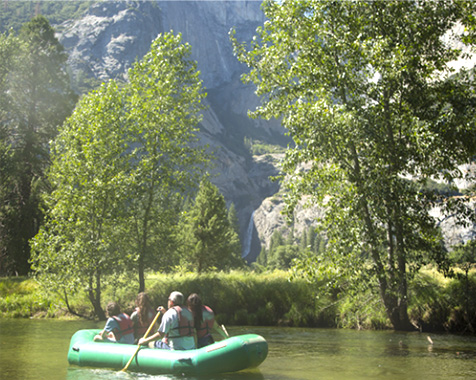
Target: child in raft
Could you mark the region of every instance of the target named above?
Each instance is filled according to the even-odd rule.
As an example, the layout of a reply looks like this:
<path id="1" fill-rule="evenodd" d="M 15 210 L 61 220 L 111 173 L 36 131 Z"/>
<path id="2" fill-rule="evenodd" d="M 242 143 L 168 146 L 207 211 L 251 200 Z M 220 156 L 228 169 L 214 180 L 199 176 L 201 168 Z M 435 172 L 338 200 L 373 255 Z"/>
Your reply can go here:
<path id="1" fill-rule="evenodd" d="M 156 313 L 153 307 L 149 297 L 147 293 L 142 292 L 137 295 L 136 302 L 136 307 L 135 311 L 131 315 L 131 319 L 133 323 L 134 327 L 134 334 L 136 342 L 144 336 L 150 325 L 153 321 Z M 156 329 L 154 326 L 150 331 L 155 331 Z"/>
<path id="2" fill-rule="evenodd" d="M 119 305 L 115 302 L 109 302 L 106 309 L 108 317 L 105 327 L 101 332 L 94 337 L 94 341 L 105 341 L 129 344 L 134 344 L 134 329 L 133 324 L 129 316 L 125 313 L 121 313 Z"/>

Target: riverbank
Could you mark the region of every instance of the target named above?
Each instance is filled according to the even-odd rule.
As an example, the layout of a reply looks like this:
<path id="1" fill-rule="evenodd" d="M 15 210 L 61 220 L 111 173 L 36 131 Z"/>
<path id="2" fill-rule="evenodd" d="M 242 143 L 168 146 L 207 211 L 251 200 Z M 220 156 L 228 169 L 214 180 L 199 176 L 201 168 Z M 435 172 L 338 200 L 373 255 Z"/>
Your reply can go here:
<path id="1" fill-rule="evenodd" d="M 364 329 L 384 329 L 391 328 L 376 289 L 368 290 L 364 293 L 336 291 L 332 293 L 318 286 L 299 279 L 289 281 L 288 272 L 280 271 L 261 273 L 235 271 L 230 273 L 211 273 L 199 275 L 190 273 L 180 275 L 148 274 L 146 284 L 147 289 L 155 305 L 165 305 L 170 291 L 179 290 L 187 295 L 193 292 L 200 293 L 206 304 L 213 308 L 219 322 L 228 325 L 273 326 L 318 327 L 330 327 Z M 423 331 L 445 331 L 470 334 L 474 333 L 473 326 L 476 307 L 476 283 L 474 273 L 466 279 L 446 278 L 433 270 L 428 269 L 420 272 L 409 285 L 410 304 L 409 309 L 410 318 Z M 41 318 L 78 318 L 67 310 L 64 300 L 43 288 L 33 278 L 0 278 L 0 317 Z M 127 286 L 104 288 L 102 301 L 104 305 L 110 300 L 116 300 L 124 311 L 131 313 L 134 308 L 134 301 L 137 290 L 132 284 Z M 69 301 L 70 309 L 85 318 L 94 318 L 85 292 L 81 292 Z"/>

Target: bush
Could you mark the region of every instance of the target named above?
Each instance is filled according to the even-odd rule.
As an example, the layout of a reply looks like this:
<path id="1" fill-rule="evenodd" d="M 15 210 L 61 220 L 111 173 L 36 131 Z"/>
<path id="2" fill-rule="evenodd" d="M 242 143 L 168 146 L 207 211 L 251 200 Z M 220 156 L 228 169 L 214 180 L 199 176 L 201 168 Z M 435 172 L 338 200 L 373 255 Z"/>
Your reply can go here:
<path id="1" fill-rule="evenodd" d="M 410 318 L 424 331 L 472 332 L 471 333 L 475 332 L 472 326 L 476 323 L 475 317 L 476 313 L 476 280 L 474 272 L 469 275 L 467 281 L 465 277 L 456 275 L 455 277 L 446 278 L 434 270 L 427 269 L 419 272 L 410 285 L 410 296 L 411 303 L 409 309 Z"/>
<path id="2" fill-rule="evenodd" d="M 171 291 L 179 289 L 186 297 L 193 292 L 200 294 L 204 303 L 210 306 L 215 312 L 219 323 L 242 325 L 276 325 L 283 321 L 288 321 L 287 324 L 294 324 L 287 313 L 293 308 L 308 309 L 307 313 L 315 313 L 314 304 L 311 288 L 303 281 L 297 281 L 289 282 L 287 272 L 276 271 L 271 273 L 257 274 L 252 272 L 234 271 L 230 273 L 209 273 L 200 275 L 194 274 L 158 276 L 149 276 L 148 291 L 153 297 L 157 304 L 164 303 Z"/>
<path id="3" fill-rule="evenodd" d="M 216 272 L 199 275 L 194 273 L 164 275 L 157 273 L 148 273 L 146 283 L 147 290 L 155 306 L 166 305 L 169 294 L 177 289 L 187 297 L 191 292 L 200 294 L 204 302 L 214 310 L 218 324 L 233 325 L 292 326 L 299 327 L 335 327 L 365 329 L 383 329 L 391 327 L 377 292 L 370 287 L 364 292 L 341 292 L 330 295 L 318 285 L 312 285 L 298 278 L 290 282 L 288 272 L 278 271 L 258 273 L 241 271 L 235 271 L 228 273 Z M 476 325 L 476 277 L 473 271 L 467 278 L 463 277 L 446 278 L 434 270 L 426 269 L 420 271 L 409 283 L 409 315 L 411 320 L 424 331 L 442 331 L 474 333 L 472 326 Z M 0 317 L 63 317 L 68 316 L 64 305 L 57 296 L 47 292 L 32 278 L 2 278 L 0 282 Z M 123 311 L 131 313 L 135 307 L 134 303 L 137 292 L 136 283 L 125 275 L 117 278 L 104 289 L 102 301 L 104 306 L 111 300 L 117 300 Z M 75 310 L 86 316 L 92 316 L 92 310 L 84 290 L 69 301 Z"/>
<path id="4" fill-rule="evenodd" d="M 0 279 L 0 317 L 11 317 L 15 318 L 22 317 L 51 317 L 55 316 L 57 306 L 53 300 L 49 298 L 36 281 L 22 277 L 17 277 L 13 278 L 8 278 Z"/>

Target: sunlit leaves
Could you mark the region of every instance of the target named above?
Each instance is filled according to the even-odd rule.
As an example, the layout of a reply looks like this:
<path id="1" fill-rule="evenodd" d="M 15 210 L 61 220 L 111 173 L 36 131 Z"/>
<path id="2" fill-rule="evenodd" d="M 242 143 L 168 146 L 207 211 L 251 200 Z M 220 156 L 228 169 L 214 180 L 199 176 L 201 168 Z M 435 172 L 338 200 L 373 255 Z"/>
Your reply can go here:
<path id="1" fill-rule="evenodd" d="M 196 134 L 204 95 L 195 62 L 190 60 L 190 45 L 181 43 L 181 37 L 163 33 L 154 41 L 149 52 L 129 70 L 129 82 L 121 84 L 111 81 L 84 96 L 52 145 L 52 164 L 49 177 L 54 189 L 48 200 L 49 212 L 47 223 L 35 240 L 35 269 L 54 283 L 60 277 L 66 279 L 65 272 L 73 278 L 65 285 L 74 290 L 72 283 L 79 283 L 88 288 L 96 313 L 100 308 L 101 284 L 108 278 L 126 270 L 135 271 L 139 277 L 139 290 L 144 291 L 144 273 L 147 265 L 164 265 L 170 231 L 175 221 L 171 217 L 180 195 L 193 188 L 208 159 L 202 147 L 198 146 Z M 55 266 L 51 261 L 58 257 L 67 265 Z"/>
<path id="2" fill-rule="evenodd" d="M 254 117 L 280 118 L 296 145 L 287 152 L 283 166 L 288 191 L 286 198 L 291 213 L 303 195 L 311 195 L 316 203 L 327 210 L 326 217 L 319 222 L 329 238 L 328 251 L 350 260 L 350 266 L 341 260 L 339 266 L 352 268 L 371 259 L 389 315 L 402 328 L 410 327 L 406 316 L 406 275 L 432 259 L 443 257 L 435 222 L 427 215 L 436 197 L 430 197 L 416 183 L 416 178 L 439 178 L 450 182 L 462 175 L 457 166 L 469 162 L 474 153 L 475 109 L 471 104 L 475 101 L 473 77 L 463 72 L 452 78 L 449 64 L 461 52 L 444 43 L 444 38 L 458 22 L 472 21 L 475 8 L 467 2 L 450 1 L 434 2 L 380 1 L 302 1 L 264 2 L 263 9 L 268 19 L 248 48 L 233 38 L 236 56 L 250 67 L 243 80 L 256 85 L 256 93 L 263 98 L 262 105 L 252 112 Z"/>
<path id="3" fill-rule="evenodd" d="M 238 234 L 230 223 L 224 197 L 219 191 L 217 187 L 207 180 L 202 180 L 197 195 L 190 208 L 181 215 L 179 235 L 180 243 L 179 251 L 181 255 L 181 262 L 184 267 L 188 267 L 192 271 L 200 273 L 216 269 L 222 270 L 241 265 L 241 252 Z"/>

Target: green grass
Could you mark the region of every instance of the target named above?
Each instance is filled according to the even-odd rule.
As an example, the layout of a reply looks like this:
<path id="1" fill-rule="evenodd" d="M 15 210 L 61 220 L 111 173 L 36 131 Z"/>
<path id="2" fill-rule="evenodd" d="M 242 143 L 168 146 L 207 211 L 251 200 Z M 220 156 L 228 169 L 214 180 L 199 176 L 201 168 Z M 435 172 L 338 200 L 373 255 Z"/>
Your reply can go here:
<path id="1" fill-rule="evenodd" d="M 53 317 L 58 307 L 53 299 L 49 298 L 42 288 L 35 280 L 22 277 L 17 278 L 0 278 L 0 317 Z"/>
<path id="2" fill-rule="evenodd" d="M 370 289 L 363 293 L 341 293 L 331 297 L 316 285 L 312 285 L 301 279 L 290 281 L 287 271 L 277 271 L 260 273 L 241 271 L 234 271 L 230 273 L 213 272 L 199 275 L 195 273 L 171 274 L 149 273 L 146 278 L 146 289 L 156 306 L 167 304 L 168 295 L 175 290 L 181 291 L 186 297 L 193 292 L 199 293 L 205 303 L 215 311 L 219 323 L 227 325 L 244 325 L 353 328 L 360 329 L 380 329 L 391 328 L 376 289 Z M 423 269 L 409 283 L 409 313 L 411 320 L 425 331 L 443 331 L 473 333 L 472 325 L 476 325 L 476 272 L 471 273 L 467 281 L 463 278 L 445 278 L 435 270 Z M 46 317 L 71 318 L 63 302 L 58 297 L 46 292 L 33 278 L 0 278 L 0 317 Z M 137 284 L 124 275 L 116 284 L 127 284 L 107 287 L 103 292 L 102 302 L 104 307 L 110 299 L 119 302 L 123 311 L 132 313 L 137 289 Z M 92 309 L 85 293 L 80 293 L 69 300 L 74 310 L 88 317 L 92 317 Z"/>
<path id="3" fill-rule="evenodd" d="M 166 305 L 169 294 L 175 290 L 181 291 L 186 297 L 191 293 L 198 293 L 205 304 L 209 305 L 215 312 L 219 323 L 234 325 L 284 325 L 303 326 L 316 325 L 318 321 L 315 298 L 311 287 L 304 281 L 289 282 L 287 273 L 282 271 L 260 274 L 249 272 L 234 271 L 230 273 L 208 273 L 199 275 L 195 273 L 165 275 L 159 274 L 148 274 L 146 283 L 147 291 L 156 305 Z M 126 311 L 132 310 L 135 294 L 133 289 L 127 289 L 120 294 L 116 293 L 116 300 L 121 303 Z"/>

